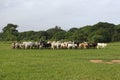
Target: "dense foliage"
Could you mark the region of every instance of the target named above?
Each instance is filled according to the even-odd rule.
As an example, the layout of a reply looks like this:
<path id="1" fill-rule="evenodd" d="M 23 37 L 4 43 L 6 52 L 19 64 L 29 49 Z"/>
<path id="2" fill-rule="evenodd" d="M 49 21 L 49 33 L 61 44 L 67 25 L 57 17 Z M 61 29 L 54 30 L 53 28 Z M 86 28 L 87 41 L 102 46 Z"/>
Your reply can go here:
<path id="1" fill-rule="evenodd" d="M 70 30 L 66 31 L 62 29 L 61 28 L 61 27 L 56 26 L 53 28 L 49 29 L 45 31 L 32 31 L 18 32 L 18 30 L 16 28 L 19 26 L 12 24 L 7 24 L 7 26 L 6 26 L 1 30 L 3 30 L 0 34 L 1 37 L 0 38 L 1 41 L 22 41 L 31 40 L 35 41 L 44 40 L 60 40 L 69 41 L 67 40 L 75 41 L 84 42 L 82 41 L 97 42 L 109 42 L 120 41 L 120 25 L 117 25 L 105 22 L 100 22 L 94 25 L 90 25 L 78 28 L 71 28 Z"/>

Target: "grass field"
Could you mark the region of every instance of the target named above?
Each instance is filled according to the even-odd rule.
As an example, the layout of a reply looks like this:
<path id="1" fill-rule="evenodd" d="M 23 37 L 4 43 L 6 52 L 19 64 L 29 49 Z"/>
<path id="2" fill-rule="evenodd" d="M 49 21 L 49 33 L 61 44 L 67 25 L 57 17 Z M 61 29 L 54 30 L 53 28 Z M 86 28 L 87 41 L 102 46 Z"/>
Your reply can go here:
<path id="1" fill-rule="evenodd" d="M 106 49 L 89 49 L 65 50 L 53 50 L 49 49 L 35 50 L 20 50 L 12 49 L 10 48 L 10 44 L 4 42 L 0 42 L 0 80 L 120 80 L 120 64 L 118 63 L 111 64 L 103 63 L 92 63 L 88 60 L 98 59 L 106 61 L 109 61 L 117 59 L 119 60 L 120 58 L 120 42 L 113 43 L 109 43 Z"/>

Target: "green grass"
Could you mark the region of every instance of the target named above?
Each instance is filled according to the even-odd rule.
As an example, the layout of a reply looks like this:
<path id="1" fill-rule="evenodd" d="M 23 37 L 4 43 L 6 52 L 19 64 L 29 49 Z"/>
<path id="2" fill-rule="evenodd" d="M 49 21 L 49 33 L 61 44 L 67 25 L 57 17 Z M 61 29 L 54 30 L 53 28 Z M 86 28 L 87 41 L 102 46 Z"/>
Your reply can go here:
<path id="1" fill-rule="evenodd" d="M 0 44 L 0 80 L 120 80 L 120 64 L 114 63 L 116 64 L 97 63 L 93 63 L 89 62 L 89 60 L 94 59 L 111 60 L 116 59 L 120 59 L 120 42 L 114 43 L 109 43 L 106 49 L 92 49 L 66 50 L 53 50 L 49 49 L 35 50 L 21 50 L 11 49 L 9 43 L 6 44 L 2 42 Z"/>

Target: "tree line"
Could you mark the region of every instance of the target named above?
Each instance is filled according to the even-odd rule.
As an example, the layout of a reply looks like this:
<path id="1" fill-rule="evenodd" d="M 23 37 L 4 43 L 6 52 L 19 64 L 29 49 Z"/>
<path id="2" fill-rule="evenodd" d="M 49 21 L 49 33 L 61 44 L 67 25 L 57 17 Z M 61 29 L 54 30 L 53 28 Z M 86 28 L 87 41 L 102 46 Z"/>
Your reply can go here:
<path id="1" fill-rule="evenodd" d="M 91 42 L 113 42 L 120 41 L 120 25 L 116 25 L 111 23 L 105 22 L 98 22 L 97 24 L 84 26 L 85 27 L 76 28 L 72 28 L 67 31 L 62 29 L 60 28 L 62 27 L 56 26 L 53 28 L 51 28 L 45 31 L 29 31 L 19 32 L 17 29 L 18 25 L 14 24 L 10 24 L 12 23 L 6 25 L 2 30 L 2 32 L 0 32 L 0 41 L 32 41 L 30 40 L 35 41 L 45 40 L 46 41 L 50 40 L 59 41 L 57 40 L 66 41 L 77 41 L 82 42 L 86 41 Z"/>

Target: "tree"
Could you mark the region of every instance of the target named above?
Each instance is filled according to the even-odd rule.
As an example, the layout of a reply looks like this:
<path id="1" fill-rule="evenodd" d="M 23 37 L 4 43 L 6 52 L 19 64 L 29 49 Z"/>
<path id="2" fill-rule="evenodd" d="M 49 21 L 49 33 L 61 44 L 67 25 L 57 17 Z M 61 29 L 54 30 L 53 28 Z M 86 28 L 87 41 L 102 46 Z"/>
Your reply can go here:
<path id="1" fill-rule="evenodd" d="M 3 39 L 3 35 L 4 34 L 0 33 L 0 41 L 4 40 Z"/>
<path id="2" fill-rule="evenodd" d="M 104 42 L 104 38 L 105 39 L 102 35 L 96 34 L 92 36 L 88 39 L 88 41 L 93 42 Z"/>
<path id="3" fill-rule="evenodd" d="M 120 25 L 117 25 L 114 29 L 114 33 L 112 37 L 112 41 L 120 41 Z"/>
<path id="4" fill-rule="evenodd" d="M 107 42 L 116 41 L 120 41 L 120 25 L 115 25 L 111 23 L 104 22 L 100 22 L 94 25 L 89 25 L 79 28 L 71 28 L 70 30 L 66 31 L 62 29 L 60 28 L 62 27 L 56 26 L 53 28 L 51 28 L 45 31 L 39 31 L 35 32 L 35 31 L 17 32 L 19 31 L 16 29 L 18 26 L 14 24 L 7 24 L 2 30 L 4 31 L 0 33 L 0 40 L 10 41 L 19 40 L 36 40 L 34 41 L 43 40 L 56 40 L 73 41 L 78 41 L 82 42 L 85 41 L 94 42 L 92 41 L 97 42 Z"/>
<path id="5" fill-rule="evenodd" d="M 68 32 L 72 32 L 73 33 L 77 31 L 79 29 L 77 28 L 70 28 L 72 29 L 68 30 Z"/>
<path id="6" fill-rule="evenodd" d="M 48 34 L 46 31 L 39 31 L 38 33 L 37 31 L 36 37 L 38 37 L 38 40 L 48 40 L 49 35 Z"/>
<path id="7" fill-rule="evenodd" d="M 105 29 L 110 28 L 116 27 L 115 26 L 115 25 L 111 23 L 105 22 L 98 22 L 97 24 L 93 25 L 94 29 L 97 30 L 95 29 L 105 28 L 103 29 L 107 28 Z"/>
<path id="8" fill-rule="evenodd" d="M 79 30 L 75 32 L 72 36 L 73 41 L 75 41 L 82 42 L 87 41 L 87 34 L 84 32 L 80 30 L 82 29 L 79 29 Z"/>
<path id="9" fill-rule="evenodd" d="M 114 33 L 114 29 L 115 25 L 110 23 L 104 22 L 100 22 L 96 24 L 92 26 L 91 26 L 90 30 L 92 31 L 88 34 L 88 41 L 95 41 L 106 42 L 111 42 L 112 40 L 112 36 Z M 98 39 L 98 40 L 97 41 L 97 39 Z M 101 40 L 102 40 L 103 41 L 101 41 Z"/>
<path id="10" fill-rule="evenodd" d="M 35 32 L 33 31 L 25 31 L 27 32 L 23 32 L 19 33 L 19 40 L 34 40 L 35 39 L 34 35 L 35 37 Z"/>
<path id="11" fill-rule="evenodd" d="M 62 27 L 55 26 L 55 28 L 48 29 L 46 32 L 49 34 L 48 39 L 52 39 L 53 36 L 58 32 L 65 31 L 60 28 Z"/>
<path id="12" fill-rule="evenodd" d="M 3 31 L 3 40 L 10 41 L 12 41 L 17 40 L 18 32 L 19 31 L 15 29 L 18 27 L 18 26 L 14 24 L 7 24 L 7 26 L 6 26 L 2 29 Z"/>
<path id="13" fill-rule="evenodd" d="M 72 28 L 68 30 L 65 34 L 65 41 L 73 41 L 74 40 L 72 36 L 78 29 L 79 28 Z"/>
<path id="14" fill-rule="evenodd" d="M 65 38 L 66 31 L 65 33 L 65 31 L 61 31 L 56 33 L 55 33 L 52 38 L 52 39 L 57 41 L 60 40 L 64 40 Z"/>

